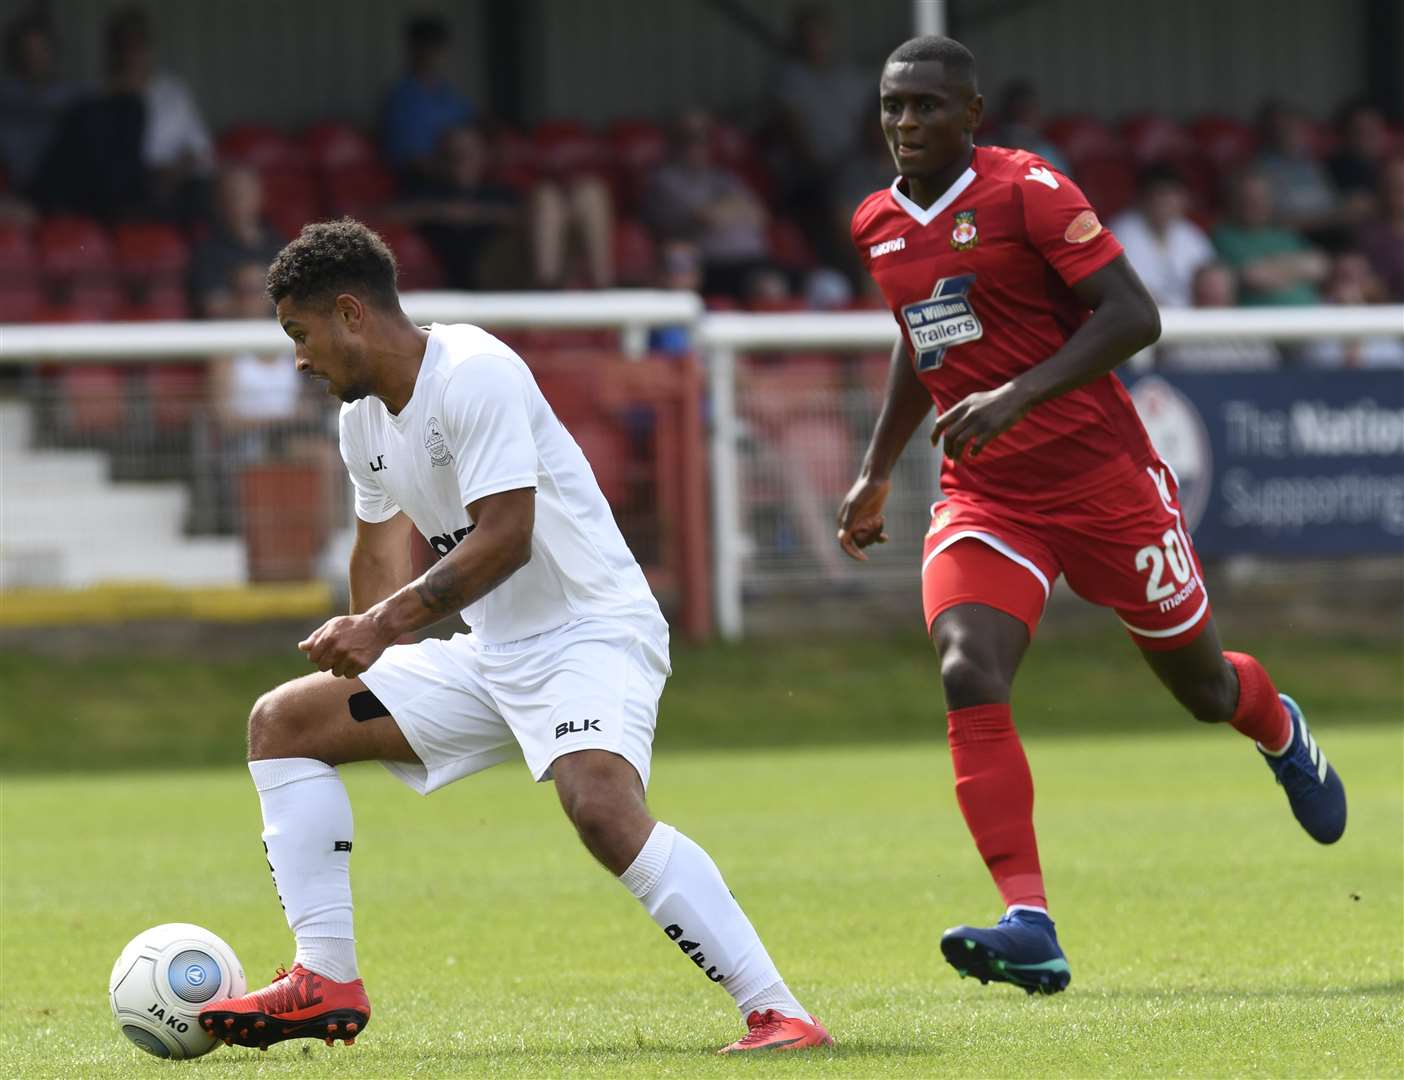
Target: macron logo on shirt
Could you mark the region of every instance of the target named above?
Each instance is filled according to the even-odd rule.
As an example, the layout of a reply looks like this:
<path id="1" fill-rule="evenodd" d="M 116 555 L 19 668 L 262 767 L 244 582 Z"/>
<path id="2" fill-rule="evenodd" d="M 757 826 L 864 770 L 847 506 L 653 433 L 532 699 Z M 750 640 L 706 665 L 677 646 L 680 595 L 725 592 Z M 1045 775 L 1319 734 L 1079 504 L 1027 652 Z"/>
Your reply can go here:
<path id="1" fill-rule="evenodd" d="M 1049 168 L 1041 167 L 1031 167 L 1029 173 L 1023 178 L 1043 184 L 1053 190 L 1058 190 L 1059 183 Z"/>
<path id="2" fill-rule="evenodd" d="M 905 246 L 905 239 L 901 237 L 896 239 L 887 241 L 876 244 L 870 246 L 870 258 L 874 258 L 883 255 L 898 251 L 904 250 Z"/>

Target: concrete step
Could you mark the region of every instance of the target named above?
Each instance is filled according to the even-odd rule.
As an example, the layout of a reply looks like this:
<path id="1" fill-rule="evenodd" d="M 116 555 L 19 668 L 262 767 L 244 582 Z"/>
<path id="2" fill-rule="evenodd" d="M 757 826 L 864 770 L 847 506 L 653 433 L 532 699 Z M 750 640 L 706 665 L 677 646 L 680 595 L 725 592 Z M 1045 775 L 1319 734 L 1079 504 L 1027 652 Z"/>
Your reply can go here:
<path id="1" fill-rule="evenodd" d="M 81 498 L 6 491 L 0 509 L 0 545 L 55 546 L 64 548 L 98 546 L 117 535 L 140 537 L 157 547 L 168 547 L 181 541 L 188 499 L 187 491 L 179 484 L 135 484 L 101 489 L 83 494 Z"/>
<path id="2" fill-rule="evenodd" d="M 0 548 L 0 586 L 11 588 L 75 588 L 108 583 L 134 583 L 159 582 L 166 585 L 187 586 L 238 585 L 247 582 L 244 542 L 233 538 L 202 538 L 184 541 L 178 545 L 116 544 L 94 549 L 68 549 L 53 547 L 8 545 Z"/>
<path id="3" fill-rule="evenodd" d="M 27 402 L 3 399 L 0 403 L 0 459 L 8 457 L 12 452 L 22 450 L 30 445 L 33 421 L 32 410 Z"/>
<path id="4" fill-rule="evenodd" d="M 109 487 L 110 462 L 107 455 L 99 451 L 64 451 L 45 450 L 0 453 L 0 490 L 7 498 L 26 498 L 32 490 L 56 501 L 80 499 Z"/>

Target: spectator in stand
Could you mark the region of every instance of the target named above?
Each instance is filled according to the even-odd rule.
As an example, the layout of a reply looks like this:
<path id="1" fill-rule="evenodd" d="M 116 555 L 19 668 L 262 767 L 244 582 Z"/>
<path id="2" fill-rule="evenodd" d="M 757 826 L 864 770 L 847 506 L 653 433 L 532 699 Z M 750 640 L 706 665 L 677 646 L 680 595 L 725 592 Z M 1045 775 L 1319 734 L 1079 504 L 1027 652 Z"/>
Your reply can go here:
<path id="1" fill-rule="evenodd" d="M 1336 368 L 1404 368 L 1404 342 L 1397 336 L 1311 342 L 1304 350 L 1304 362 L 1313 367 Z M 1385 284 L 1372 268 L 1367 258 L 1359 253 L 1348 253 L 1336 258 L 1331 278 L 1325 290 L 1328 303 L 1345 305 L 1382 304 L 1390 299 Z"/>
<path id="2" fill-rule="evenodd" d="M 780 157 L 775 163 L 780 180 L 780 197 L 786 207 L 799 218 L 821 258 L 829 266 L 850 264 L 851 235 L 847 227 L 835 236 L 832 226 L 837 198 L 835 187 L 838 173 L 858 151 L 863 122 L 877 128 L 871 77 L 837 55 L 832 11 L 823 3 L 804 3 L 792 8 L 790 22 L 790 55 L 778 72 L 775 91 Z"/>
<path id="3" fill-rule="evenodd" d="M 1268 306 L 1314 304 L 1321 302 L 1317 287 L 1329 273 L 1329 261 L 1323 253 L 1309 245 L 1298 232 L 1276 223 L 1271 182 L 1260 170 L 1251 169 L 1236 176 L 1231 185 L 1229 216 L 1214 229 L 1213 242 L 1221 256 L 1239 274 L 1243 304 Z"/>
<path id="4" fill-rule="evenodd" d="M 1342 199 L 1345 216 L 1351 221 L 1363 221 L 1373 214 L 1381 167 L 1388 151 L 1389 134 L 1384 116 L 1378 108 L 1364 100 L 1348 104 L 1341 112 L 1338 127 L 1341 140 L 1340 148 L 1327 160 L 1327 170 L 1336 189 Z"/>
<path id="5" fill-rule="evenodd" d="M 658 288 L 697 292 L 702 291 L 702 263 L 700 251 L 689 241 L 675 240 L 662 244 L 659 256 L 659 272 Z M 690 327 L 684 325 L 656 327 L 649 331 L 648 352 L 671 356 L 686 356 L 692 351 Z"/>
<path id="6" fill-rule="evenodd" d="M 674 125 L 672 158 L 659 167 L 651 179 L 644 201 L 644 215 L 664 241 L 683 240 L 695 244 L 701 253 L 704 268 L 703 287 L 705 294 L 741 298 L 754 271 L 771 267 L 767 228 L 768 214 L 762 202 L 737 174 L 714 163 L 711 150 L 712 124 L 706 112 L 689 109 Z"/>
<path id="7" fill-rule="evenodd" d="M 1276 368 L 1280 362 L 1279 352 L 1271 342 L 1262 339 L 1228 338 L 1219 340 L 1206 340 L 1158 347 L 1157 366 L 1165 370 L 1262 370 Z M 1212 261 L 1199 265 L 1193 276 L 1191 290 L 1192 305 L 1197 308 L 1231 308 L 1238 304 L 1238 283 L 1232 268 L 1222 262 Z"/>
<path id="8" fill-rule="evenodd" d="M 1196 270 L 1215 259 L 1214 247 L 1202 230 L 1187 217 L 1190 196 L 1181 176 L 1170 165 L 1155 165 L 1144 170 L 1138 178 L 1136 205 L 1113 220 L 1109 226 L 1125 249 L 1126 256 L 1160 307 L 1187 307 L 1191 302 L 1191 286 Z"/>
<path id="9" fill-rule="evenodd" d="M 209 175 L 213 162 L 213 143 L 191 92 L 182 79 L 155 69 L 150 21 L 138 6 L 113 10 L 106 25 L 107 82 L 104 92 L 75 105 L 65 117 L 41 169 L 36 195 L 50 207 L 108 218 L 139 216 L 191 221 L 204 217 Z"/>
<path id="10" fill-rule="evenodd" d="M 215 359 L 211 374 L 210 400 L 217 448 L 213 457 L 216 469 L 214 498 L 217 530 L 230 532 L 238 526 L 233 516 L 239 502 L 235 492 L 239 473 L 247 466 L 272 461 L 295 461 L 315 466 L 325 479 L 321 486 L 329 504 L 342 484 L 335 440 L 326 438 L 331 410 L 318 386 L 297 373 L 292 352 L 284 350 L 266 354 L 240 353 Z M 232 266 L 223 290 L 228 298 L 227 317 L 267 320 L 273 317 L 273 307 L 266 290 L 267 262 L 247 261 Z M 321 507 L 324 526 L 330 524 L 331 505 Z"/>
<path id="11" fill-rule="evenodd" d="M 433 173 L 435 153 L 445 132 L 475 122 L 478 113 L 471 101 L 451 82 L 446 73 L 452 31 L 447 21 L 435 15 L 418 15 L 405 23 L 406 72 L 388 93 L 384 107 L 383 130 L 385 154 L 391 165 L 407 177 L 426 177 Z"/>
<path id="12" fill-rule="evenodd" d="M 1356 246 L 1365 256 L 1374 272 L 1384 284 L 1387 299 L 1391 302 L 1404 303 L 1404 157 L 1393 157 L 1383 162 L 1379 169 L 1377 215 L 1361 226 L 1356 235 Z"/>
<path id="13" fill-rule="evenodd" d="M 198 314 L 208 318 L 236 317 L 232 314 L 235 298 L 231 295 L 230 286 L 235 270 L 244 264 L 252 263 L 267 267 L 281 248 L 284 240 L 262 218 L 262 183 L 258 172 L 250 166 L 230 165 L 221 170 L 215 181 L 213 227 L 203 241 L 196 247 L 191 260 L 190 285 L 192 303 Z"/>
<path id="14" fill-rule="evenodd" d="M 1264 106 L 1258 119 L 1261 147 L 1256 164 L 1269 183 L 1279 223 L 1311 236 L 1314 240 L 1334 246 L 1338 241 L 1338 230 L 1344 219 L 1340 199 L 1324 167 L 1315 157 L 1310 121 L 1299 109 L 1281 102 L 1273 102 Z"/>
<path id="15" fill-rule="evenodd" d="M 1043 118 L 1037 91 L 1033 83 L 1027 80 L 1016 80 L 1003 87 L 998 114 L 999 126 L 988 138 L 982 137 L 978 140 L 980 144 L 1022 149 L 1035 153 L 1061 172 L 1070 174 L 1068 163 L 1060 150 L 1042 134 Z"/>
<path id="16" fill-rule="evenodd" d="M 435 253 L 451 287 L 465 289 L 519 287 L 521 272 L 513 273 L 507 259 L 521 248 L 523 211 L 515 191 L 487 180 L 487 153 L 482 135 L 475 129 L 464 126 L 445 130 L 426 172 L 412 175 L 406 183 L 406 200 L 390 212 L 395 219 L 416 226 Z"/>
<path id="17" fill-rule="evenodd" d="M 26 193 L 37 177 L 41 163 L 56 133 L 61 116 L 78 96 L 78 86 L 59 77 L 57 61 L 57 44 L 49 18 L 36 10 L 17 16 L 4 30 L 5 78 L 0 83 L 0 162 L 8 176 L 11 190 Z"/>

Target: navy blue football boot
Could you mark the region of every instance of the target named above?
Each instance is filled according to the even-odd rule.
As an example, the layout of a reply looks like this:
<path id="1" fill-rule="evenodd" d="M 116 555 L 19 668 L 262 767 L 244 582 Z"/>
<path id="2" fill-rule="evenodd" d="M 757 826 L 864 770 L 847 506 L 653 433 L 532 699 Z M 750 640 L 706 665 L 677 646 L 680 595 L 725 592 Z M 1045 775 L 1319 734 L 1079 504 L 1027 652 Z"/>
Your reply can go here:
<path id="1" fill-rule="evenodd" d="M 1070 981 L 1070 968 L 1058 943 L 1054 923 L 1045 913 L 1023 909 L 1016 909 L 1002 917 L 994 928 L 955 927 L 942 934 L 940 946 L 945 959 L 963 976 L 975 976 L 983 984 L 991 981 L 1012 983 L 1029 993 L 1054 994 L 1066 988 Z"/>
<path id="2" fill-rule="evenodd" d="M 1340 838 L 1346 826 L 1347 806 L 1343 783 L 1312 736 L 1297 703 L 1286 694 L 1278 694 L 1291 719 L 1293 735 L 1286 751 L 1279 756 L 1269 754 L 1259 745 L 1258 749 L 1286 792 L 1293 815 L 1309 835 L 1322 844 L 1332 844 Z"/>

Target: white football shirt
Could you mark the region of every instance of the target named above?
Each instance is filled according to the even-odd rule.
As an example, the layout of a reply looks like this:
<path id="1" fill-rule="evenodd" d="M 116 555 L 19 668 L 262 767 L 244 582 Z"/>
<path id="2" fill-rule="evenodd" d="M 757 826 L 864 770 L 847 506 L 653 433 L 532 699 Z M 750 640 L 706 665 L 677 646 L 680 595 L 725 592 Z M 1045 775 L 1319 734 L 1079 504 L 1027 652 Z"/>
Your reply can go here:
<path id="1" fill-rule="evenodd" d="M 395 416 L 373 395 L 342 407 L 340 418 L 340 449 L 354 485 L 356 515 L 374 524 L 404 511 L 438 554 L 445 555 L 473 529 L 466 505 L 493 493 L 529 487 L 536 489 L 535 521 L 530 562 L 460 614 L 476 635 L 487 643 L 507 642 L 538 634 L 584 616 L 621 615 L 662 623 L 662 616 L 641 569 L 624 541 L 583 453 L 548 405 L 522 359 L 504 343 L 476 326 L 433 324 L 410 402 Z"/>

